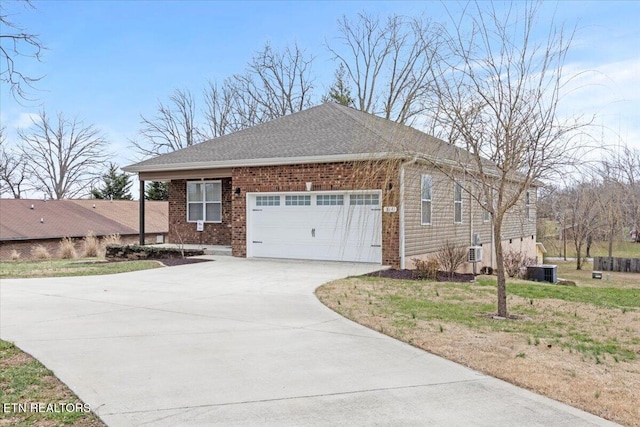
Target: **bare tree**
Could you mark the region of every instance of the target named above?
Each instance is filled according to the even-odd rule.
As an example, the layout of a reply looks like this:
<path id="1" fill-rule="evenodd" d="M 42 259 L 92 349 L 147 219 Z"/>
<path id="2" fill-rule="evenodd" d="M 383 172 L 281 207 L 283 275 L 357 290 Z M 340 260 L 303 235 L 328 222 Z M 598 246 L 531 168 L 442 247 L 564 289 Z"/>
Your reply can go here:
<path id="1" fill-rule="evenodd" d="M 152 156 L 170 152 L 193 145 L 200 141 L 201 135 L 195 123 L 196 106 L 193 97 L 189 91 L 175 90 L 169 97 L 169 104 L 159 102 L 155 116 L 148 118 L 141 115 L 141 126 L 138 139 L 130 141 L 136 150 L 144 156 Z"/>
<path id="2" fill-rule="evenodd" d="M 613 257 L 613 248 L 615 240 L 621 238 L 621 231 L 624 226 L 628 226 L 633 230 L 637 230 L 640 225 L 640 181 L 640 151 L 624 146 L 612 152 L 601 161 L 598 170 L 599 177 L 602 181 L 600 190 L 598 194 L 597 202 L 602 222 L 608 242 L 608 256 Z"/>
<path id="3" fill-rule="evenodd" d="M 561 120 L 557 114 L 564 88 L 563 64 L 572 39 L 562 29 L 551 23 L 549 33 L 540 44 L 533 39 L 539 4 L 511 2 L 504 14 L 498 13 L 493 4 L 475 2 L 469 5 L 460 18 L 451 19 L 452 28 L 443 35 L 448 53 L 442 61 L 438 62 L 433 74 L 438 101 L 438 124 L 450 134 L 450 142 L 466 149 L 469 155 L 460 155 L 450 170 L 442 170 L 450 175 L 463 173 L 470 188 L 478 188 L 479 202 L 490 201 L 486 206 L 491 215 L 497 262 L 497 277 L 498 315 L 507 316 L 506 284 L 502 244 L 502 229 L 506 214 L 521 205 L 525 193 L 537 185 L 539 181 L 565 165 L 575 152 L 575 142 L 570 138 L 584 125 L 577 120 Z M 465 28 L 471 28 L 470 34 L 464 34 Z"/>
<path id="4" fill-rule="evenodd" d="M 636 242 L 640 242 L 640 149 L 635 149 L 625 146 L 623 149 L 620 167 L 622 177 L 626 186 L 625 197 L 625 209 L 627 222 L 631 227 L 631 231 L 636 231 Z"/>
<path id="5" fill-rule="evenodd" d="M 296 45 L 286 48 L 280 52 L 275 50 L 267 43 L 264 48 L 252 58 L 244 74 L 236 74 L 220 83 L 210 82 L 204 95 L 206 107 L 204 111 L 205 124 L 204 133 L 207 138 L 214 138 L 268 121 L 282 116 L 303 110 L 312 105 L 313 85 L 311 75 L 312 56 L 308 55 Z"/>
<path id="6" fill-rule="evenodd" d="M 214 82 L 210 82 L 204 95 L 206 107 L 204 111 L 205 125 L 204 133 L 207 139 L 216 138 L 237 131 L 244 129 L 260 122 L 258 111 L 258 102 L 245 92 L 236 83 L 234 79 L 225 79 L 221 85 Z"/>
<path id="7" fill-rule="evenodd" d="M 16 66 L 16 62 L 22 57 L 32 57 L 39 61 L 44 47 L 37 35 L 31 34 L 26 30 L 10 20 L 6 7 L 8 2 L 4 1 L 0 3 L 0 63 L 0 81 L 9 85 L 13 96 L 17 100 L 28 100 L 27 87 L 30 87 L 42 77 L 32 77 L 25 74 Z M 14 1 L 14 4 L 22 3 L 25 8 L 34 8 L 30 0 Z"/>
<path id="8" fill-rule="evenodd" d="M 640 150 L 623 145 L 606 157 L 601 164 L 600 173 L 603 178 L 610 186 L 609 190 L 617 189 L 616 193 L 619 206 L 618 212 L 621 225 L 630 227 L 631 231 L 636 231 L 640 230 Z M 609 246 L 612 247 L 612 235 Z"/>
<path id="9" fill-rule="evenodd" d="M 249 108 L 255 106 L 256 113 L 253 125 L 264 122 L 295 112 L 301 111 L 311 106 L 311 96 L 314 87 L 311 76 L 312 56 L 308 55 L 296 44 L 292 47 L 287 46 L 282 52 L 276 51 L 267 43 L 262 50 L 255 55 L 249 63 L 245 73 L 233 76 L 234 86 Z"/>
<path id="10" fill-rule="evenodd" d="M 67 120 L 61 112 L 57 116 L 57 120 L 51 120 L 43 109 L 37 119 L 32 119 L 33 125 L 27 129 L 22 129 L 18 131 L 23 143 L 22 152 L 33 181 L 36 190 L 44 192 L 47 196 L 53 199 L 71 198 L 90 191 L 89 185 L 100 173 L 105 161 L 110 156 L 106 151 L 106 140 L 93 125 L 86 126 L 76 118 Z"/>
<path id="11" fill-rule="evenodd" d="M 11 193 L 14 198 L 18 199 L 22 198 L 22 194 L 29 182 L 29 175 L 26 162 L 23 155 L 17 150 L 8 148 L 4 128 L 0 128 L 0 195 L 6 193 Z"/>
<path id="12" fill-rule="evenodd" d="M 575 183 L 564 191 L 560 197 L 561 203 L 566 210 L 567 223 L 564 230 L 569 232 L 576 252 L 576 269 L 581 270 L 585 260 L 585 254 L 584 250 L 590 246 L 594 235 L 599 226 L 599 212 L 597 202 L 597 195 L 599 191 L 599 185 L 595 182 L 582 181 Z"/>
<path id="13" fill-rule="evenodd" d="M 429 21 L 418 18 L 406 18 L 396 15 L 391 15 L 383 22 L 378 18 L 361 12 L 355 22 L 344 16 L 338 21 L 338 28 L 341 35 L 338 39 L 346 49 L 326 45 L 336 61 L 346 69 L 346 75 L 355 87 L 355 105 L 359 110 L 379 115 L 396 122 L 409 124 L 417 116 L 424 112 L 430 103 L 429 97 L 432 93 L 433 65 L 440 59 L 439 46 L 441 41 L 438 28 Z"/>

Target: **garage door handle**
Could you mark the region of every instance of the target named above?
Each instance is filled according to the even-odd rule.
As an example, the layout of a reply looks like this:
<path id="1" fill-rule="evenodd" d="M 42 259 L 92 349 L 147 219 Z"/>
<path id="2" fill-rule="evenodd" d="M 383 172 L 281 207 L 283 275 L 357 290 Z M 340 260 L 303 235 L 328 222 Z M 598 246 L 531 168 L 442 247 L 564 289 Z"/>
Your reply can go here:
<path id="1" fill-rule="evenodd" d="M 314 227 L 311 231 L 312 238 L 313 237 L 315 237 L 315 231 L 316 231 Z"/>
<path id="2" fill-rule="evenodd" d="M 371 245 L 371 247 L 381 247 L 381 245 L 377 245 L 373 244 L 375 245 Z"/>
<path id="3" fill-rule="evenodd" d="M 260 244 L 264 242 L 260 241 L 252 241 L 252 243 L 256 244 Z"/>

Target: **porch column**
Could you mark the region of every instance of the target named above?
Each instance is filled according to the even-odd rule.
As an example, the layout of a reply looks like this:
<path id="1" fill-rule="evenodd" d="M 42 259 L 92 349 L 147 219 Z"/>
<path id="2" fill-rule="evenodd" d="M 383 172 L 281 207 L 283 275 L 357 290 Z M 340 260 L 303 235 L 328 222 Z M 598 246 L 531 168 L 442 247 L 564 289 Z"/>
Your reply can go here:
<path id="1" fill-rule="evenodd" d="M 139 180 L 140 185 L 139 214 L 139 242 L 140 246 L 145 245 L 145 180 Z"/>

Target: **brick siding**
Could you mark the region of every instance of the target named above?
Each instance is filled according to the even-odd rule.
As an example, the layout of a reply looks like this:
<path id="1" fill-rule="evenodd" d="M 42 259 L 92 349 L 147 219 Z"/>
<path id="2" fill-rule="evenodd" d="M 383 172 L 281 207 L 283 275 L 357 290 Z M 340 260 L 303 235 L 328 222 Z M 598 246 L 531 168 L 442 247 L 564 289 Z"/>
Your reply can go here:
<path id="1" fill-rule="evenodd" d="M 364 164 L 356 165 L 349 163 L 328 163 L 293 165 L 233 168 L 231 178 L 222 178 L 222 224 L 205 223 L 204 233 L 196 232 L 196 223 L 186 223 L 186 180 L 172 180 L 169 187 L 169 231 L 168 242 L 179 243 L 199 244 L 202 237 L 202 244 L 231 245 L 233 256 L 246 257 L 246 192 L 274 192 L 305 191 L 307 182 L 313 182 L 313 191 L 340 191 L 369 189 L 383 191 L 383 204 L 397 206 L 397 169 L 391 170 L 369 167 Z M 399 266 L 399 213 L 383 213 L 382 236 L 382 264 Z M 241 193 L 236 196 L 233 191 L 240 187 Z"/>
<path id="2" fill-rule="evenodd" d="M 231 178 L 225 178 L 221 180 L 222 182 L 222 223 L 204 223 L 204 232 L 198 232 L 196 228 L 196 223 L 187 222 L 187 217 L 186 186 L 187 180 L 174 180 L 170 182 L 169 189 L 169 229 L 168 242 L 173 243 L 221 245 L 231 245 L 231 233 L 232 201 Z M 205 178 L 205 181 L 210 180 L 219 180 L 221 179 L 209 179 Z"/>
<path id="3" fill-rule="evenodd" d="M 233 256 L 246 257 L 246 193 L 257 192 L 274 192 L 305 191 L 307 182 L 312 182 L 314 191 L 359 190 L 367 189 L 383 191 L 382 203 L 396 205 L 398 188 L 397 181 L 397 167 L 390 170 L 377 167 L 368 167 L 364 164 L 356 165 L 349 163 L 329 163 L 325 164 L 312 164 L 234 168 L 232 172 L 232 189 L 241 188 L 241 194 L 233 197 L 232 219 L 233 223 L 231 243 Z M 382 213 L 382 263 L 386 265 L 399 266 L 399 213 Z M 170 213 L 172 208 L 170 203 Z"/>

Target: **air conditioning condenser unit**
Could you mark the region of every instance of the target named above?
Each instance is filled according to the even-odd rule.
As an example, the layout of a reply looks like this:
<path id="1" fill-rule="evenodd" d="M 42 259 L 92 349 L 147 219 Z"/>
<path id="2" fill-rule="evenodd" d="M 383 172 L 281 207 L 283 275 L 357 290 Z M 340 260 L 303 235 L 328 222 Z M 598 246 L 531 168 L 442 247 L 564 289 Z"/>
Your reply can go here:
<path id="1" fill-rule="evenodd" d="M 482 260 L 482 247 L 480 246 L 471 246 L 473 247 L 469 247 L 469 252 L 468 261 L 474 263 L 481 262 Z"/>

